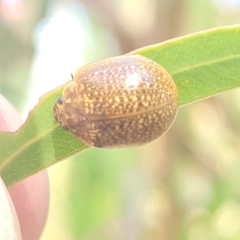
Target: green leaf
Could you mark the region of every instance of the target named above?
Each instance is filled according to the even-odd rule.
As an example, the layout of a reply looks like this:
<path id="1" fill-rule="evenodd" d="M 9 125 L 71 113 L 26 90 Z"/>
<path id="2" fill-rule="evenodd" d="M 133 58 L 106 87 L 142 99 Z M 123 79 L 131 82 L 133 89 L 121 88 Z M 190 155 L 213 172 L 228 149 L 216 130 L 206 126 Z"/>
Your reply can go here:
<path id="1" fill-rule="evenodd" d="M 9 186 L 20 180 L 25 178 L 35 173 L 52 165 L 57 162 L 86 149 L 86 145 L 79 141 L 69 132 L 63 129 L 56 121 L 53 116 L 53 106 L 58 98 L 61 94 L 63 86 L 48 93 L 41 98 L 38 104 L 30 113 L 28 118 L 22 127 L 16 133 L 4 132 L 0 132 L 0 149 L 1 153 L 0 158 L 0 171 L 3 179 L 7 186 Z"/>
<path id="2" fill-rule="evenodd" d="M 180 106 L 186 104 L 205 98 L 209 97 L 221 92 L 240 86 L 240 26 L 227 27 L 215 29 L 186 36 L 143 48 L 130 53 L 143 55 L 161 64 L 172 76 L 177 85 L 179 93 L 179 102 Z M 53 106 L 61 93 L 63 86 L 61 86 L 41 98 L 38 104 L 31 112 L 27 120 L 17 133 L 0 132 L 0 173 L 5 182 L 8 186 L 41 170 L 48 167 L 57 162 L 88 148 L 86 145 L 78 140 L 66 130 L 62 129 L 53 116 Z"/>
<path id="3" fill-rule="evenodd" d="M 197 33 L 168 41 L 158 44 L 139 49 L 131 53 L 139 54 L 152 59 L 164 67 L 172 76 L 177 86 L 179 94 L 179 104 L 182 105 L 186 104 L 209 97 L 221 92 L 238 87 L 240 86 L 240 25 L 235 25 L 237 26 L 229 27 L 217 28 L 210 30 Z"/>

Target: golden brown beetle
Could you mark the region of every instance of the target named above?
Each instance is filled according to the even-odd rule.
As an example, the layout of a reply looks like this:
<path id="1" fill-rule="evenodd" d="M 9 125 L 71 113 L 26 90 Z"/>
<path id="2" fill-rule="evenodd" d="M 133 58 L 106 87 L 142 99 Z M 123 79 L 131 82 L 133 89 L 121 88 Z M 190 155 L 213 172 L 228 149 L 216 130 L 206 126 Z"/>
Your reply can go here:
<path id="1" fill-rule="evenodd" d="M 176 115 L 178 107 L 177 99 L 178 95 L 176 86 L 172 78 L 165 69 L 150 59 L 137 55 L 126 55 L 108 59 L 79 68 L 73 76 L 73 80 L 64 87 L 62 95 L 58 100 L 54 107 L 54 115 L 56 119 L 65 129 L 69 129 L 75 136 L 83 141 L 90 146 L 111 148 L 137 146 L 153 141 L 165 133 L 171 125 Z"/>

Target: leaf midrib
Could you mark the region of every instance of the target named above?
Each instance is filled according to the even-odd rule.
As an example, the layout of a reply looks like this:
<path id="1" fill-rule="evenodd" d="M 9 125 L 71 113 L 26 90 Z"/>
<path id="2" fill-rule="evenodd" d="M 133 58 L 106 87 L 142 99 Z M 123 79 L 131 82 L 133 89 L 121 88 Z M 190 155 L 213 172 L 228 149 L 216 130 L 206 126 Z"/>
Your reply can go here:
<path id="1" fill-rule="evenodd" d="M 29 147 L 35 143 L 40 139 L 44 137 L 51 132 L 56 128 L 57 128 L 59 124 L 57 123 L 56 123 L 49 128 L 44 131 L 40 134 L 30 140 L 26 142 L 16 151 L 12 154 L 9 155 L 0 165 L 0 173 L 4 167 L 10 163 L 14 157 L 15 157 L 23 151 L 24 151 Z M 16 137 L 18 137 L 17 135 Z"/>
<path id="2" fill-rule="evenodd" d="M 190 70 L 199 68 L 213 65 L 217 63 L 224 62 L 235 59 L 240 58 L 240 54 L 236 54 L 238 55 L 231 55 L 227 57 L 223 57 L 216 60 L 206 61 L 205 62 L 193 65 L 190 66 L 192 67 L 186 67 L 182 68 L 179 70 L 178 70 L 171 72 L 171 75 L 175 75 L 180 74 L 184 72 L 190 71 Z"/>

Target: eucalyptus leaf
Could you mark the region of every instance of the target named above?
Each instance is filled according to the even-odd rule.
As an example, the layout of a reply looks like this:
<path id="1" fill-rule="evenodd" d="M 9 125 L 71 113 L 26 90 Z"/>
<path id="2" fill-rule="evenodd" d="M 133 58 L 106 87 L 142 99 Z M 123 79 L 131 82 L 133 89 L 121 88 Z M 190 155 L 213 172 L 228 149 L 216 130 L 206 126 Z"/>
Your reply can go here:
<path id="1" fill-rule="evenodd" d="M 172 76 L 177 86 L 179 93 L 179 105 L 181 106 L 205 98 L 210 97 L 218 93 L 235 88 L 240 86 L 240 26 L 227 27 L 219 28 L 197 33 L 139 49 L 129 53 L 142 55 L 155 61 L 164 67 Z M 62 128 L 55 120 L 53 116 L 53 106 L 61 93 L 63 85 L 43 96 L 36 107 L 30 113 L 28 118 L 22 127 L 16 133 L 0 132 L 0 173 L 5 183 L 9 186 L 39 171 L 52 165 L 57 162 L 82 151 L 89 147 L 77 139 L 70 133 Z"/>

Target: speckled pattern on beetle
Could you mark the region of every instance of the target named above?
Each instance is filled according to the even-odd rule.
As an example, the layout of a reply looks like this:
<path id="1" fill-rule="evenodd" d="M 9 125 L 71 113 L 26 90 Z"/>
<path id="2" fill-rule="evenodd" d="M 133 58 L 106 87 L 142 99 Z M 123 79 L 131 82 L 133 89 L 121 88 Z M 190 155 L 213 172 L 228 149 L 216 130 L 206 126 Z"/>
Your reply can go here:
<path id="1" fill-rule="evenodd" d="M 137 55 L 126 55 L 124 56 L 116 57 L 97 62 L 78 69 L 73 76 L 73 80 L 66 85 L 63 90 L 62 95 L 54 106 L 54 116 L 59 123 L 66 129 L 90 146 L 112 148 L 138 146 L 153 141 L 165 133 L 172 124 L 177 112 L 178 106 L 177 98 L 178 94 L 176 86 L 172 78 L 166 70 L 156 63 L 148 58 Z"/>

